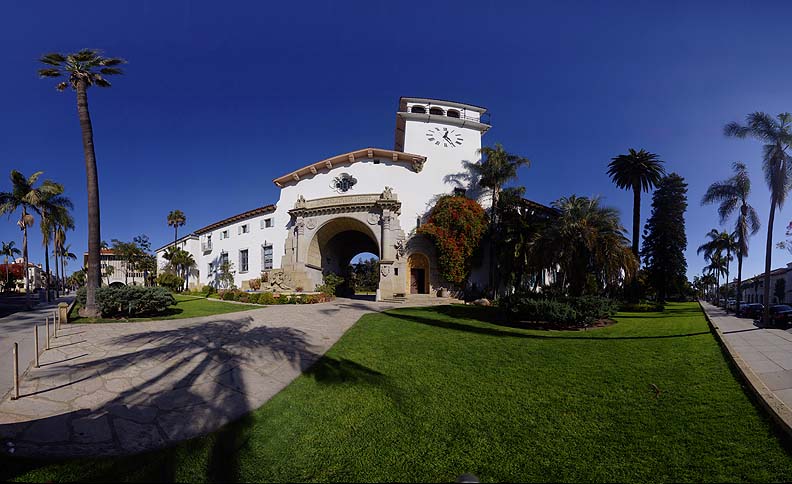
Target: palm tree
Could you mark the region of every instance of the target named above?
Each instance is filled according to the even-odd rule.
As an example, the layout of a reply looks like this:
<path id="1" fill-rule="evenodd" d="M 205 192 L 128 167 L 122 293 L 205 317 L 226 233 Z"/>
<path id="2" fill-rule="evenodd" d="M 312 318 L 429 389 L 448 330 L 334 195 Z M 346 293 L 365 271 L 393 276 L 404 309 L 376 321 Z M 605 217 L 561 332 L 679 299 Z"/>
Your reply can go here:
<path id="1" fill-rule="evenodd" d="M 68 261 L 73 260 L 71 261 L 77 260 L 76 254 L 72 253 L 69 245 L 64 245 L 60 252 L 61 257 L 61 261 L 64 277 L 65 275 L 65 268 L 68 264 Z"/>
<path id="2" fill-rule="evenodd" d="M 705 257 L 710 263 L 703 268 L 711 276 L 715 278 L 716 292 L 715 290 L 716 297 L 719 297 L 720 291 L 720 277 L 726 273 L 726 259 L 719 253 L 712 253 L 709 257 Z"/>
<path id="3" fill-rule="evenodd" d="M 167 222 L 168 226 L 173 226 L 175 231 L 174 238 L 174 248 L 178 239 L 178 228 L 185 225 L 186 221 L 186 217 L 184 213 L 180 210 L 172 210 L 167 217 Z"/>
<path id="4" fill-rule="evenodd" d="M 21 255 L 21 251 L 15 247 L 15 241 L 11 241 L 9 242 L 2 242 L 0 249 L 0 255 L 6 256 L 5 257 L 6 282 L 4 286 L 4 290 L 8 290 L 9 278 L 9 269 L 8 260 L 10 256 L 13 259 L 15 255 Z"/>
<path id="5" fill-rule="evenodd" d="M 118 66 L 126 62 L 121 58 L 103 58 L 98 50 L 84 49 L 75 53 L 67 54 L 54 53 L 46 54 L 39 61 L 48 66 L 37 71 L 41 78 L 57 78 L 64 77 L 68 79 L 55 85 L 59 92 L 71 87 L 76 93 L 78 115 L 82 134 L 87 180 L 88 204 L 88 263 L 86 305 L 81 311 L 86 317 L 99 317 L 95 299 L 95 292 L 100 283 L 101 272 L 100 261 L 100 217 L 98 176 L 91 119 L 88 106 L 87 89 L 92 86 L 110 87 L 110 82 L 106 80 L 105 76 L 122 74 L 122 70 Z"/>
<path id="6" fill-rule="evenodd" d="M 536 234 L 532 250 L 532 267 L 559 271 L 562 279 L 561 286 L 568 289 L 569 295 L 578 296 L 585 292 L 590 281 L 601 287 L 612 288 L 633 277 L 638 270 L 638 261 L 631 250 L 625 229 L 621 224 L 619 214 L 615 209 L 601 206 L 599 198 L 578 197 L 574 195 L 554 201 L 552 206 L 560 212 L 558 218 L 550 222 L 545 229 Z"/>
<path id="7" fill-rule="evenodd" d="M 722 273 L 726 276 L 726 283 L 729 284 L 729 264 L 733 259 L 732 252 L 738 250 L 738 244 L 734 235 L 724 231 L 719 231 L 716 229 L 711 229 L 706 235 L 710 240 L 698 247 L 697 254 L 704 254 L 705 259 L 713 261 L 713 257 L 717 256 L 716 261 L 716 265 L 724 265 Z M 725 257 L 722 252 L 726 252 Z"/>
<path id="8" fill-rule="evenodd" d="M 757 233 L 761 227 L 757 212 L 747 201 L 751 188 L 751 183 L 747 170 L 746 165 L 740 162 L 735 162 L 732 166 L 735 174 L 731 177 L 724 181 L 714 183 L 709 187 L 702 200 L 702 204 L 719 203 L 718 210 L 721 225 L 739 208 L 735 226 L 734 234 L 737 244 L 736 252 L 738 265 L 736 308 L 740 309 L 742 282 L 742 266 L 743 258 L 748 256 L 748 237 Z"/>
<path id="9" fill-rule="evenodd" d="M 779 114 L 776 118 L 762 112 L 756 112 L 746 116 L 746 126 L 733 122 L 726 125 L 724 129 L 725 135 L 740 138 L 751 137 L 763 142 L 763 169 L 766 181 L 771 191 L 771 200 L 767 231 L 763 300 L 765 304 L 763 322 L 769 321 L 770 281 L 772 245 L 772 233 L 776 208 L 782 208 L 792 184 L 792 160 L 786 152 L 792 142 L 792 114 L 788 113 Z"/>
<path id="10" fill-rule="evenodd" d="M 641 192 L 647 192 L 657 185 L 665 173 L 663 166 L 664 161 L 660 160 L 658 155 L 642 150 L 636 151 L 630 147 L 628 154 L 619 155 L 611 159 L 607 173 L 619 189 L 633 190 L 633 218 L 632 241 L 632 250 L 635 256 L 639 257 L 640 216 L 641 202 Z"/>
<path id="11" fill-rule="evenodd" d="M 482 147 L 477 152 L 482 158 L 479 163 L 465 163 L 473 178 L 478 180 L 480 186 L 491 190 L 491 196 L 490 251 L 490 287 L 493 292 L 497 291 L 498 284 L 497 277 L 497 254 L 495 254 L 495 236 L 499 231 L 497 215 L 498 199 L 504 185 L 517 177 L 518 169 L 522 166 L 530 166 L 530 159 L 507 152 L 501 144 L 496 143 L 494 147 Z"/>
<path id="12" fill-rule="evenodd" d="M 44 247 L 45 263 L 45 284 L 47 301 L 49 298 L 50 279 L 51 279 L 49 259 L 49 244 L 54 241 L 54 233 L 60 221 L 69 221 L 73 224 L 72 219 L 68 211 L 73 208 L 72 202 L 66 197 L 60 194 L 51 193 L 39 202 L 38 208 L 41 215 L 40 222 L 40 227 L 42 235 L 42 242 Z"/>
<path id="13" fill-rule="evenodd" d="M 75 227 L 73 219 L 69 213 L 65 211 L 62 218 L 55 220 L 54 238 L 53 242 L 54 248 L 54 254 L 56 262 L 56 273 L 57 269 L 58 260 L 60 260 L 61 278 L 61 289 L 65 290 L 65 272 L 64 261 L 62 256 L 64 251 L 67 230 L 74 230 Z"/>
<path id="14" fill-rule="evenodd" d="M 34 213 L 41 213 L 41 208 L 45 201 L 58 197 L 63 191 L 63 186 L 50 180 L 44 180 L 38 188 L 34 186 L 43 172 L 39 171 L 28 177 L 17 171 L 12 169 L 10 176 L 13 191 L 0 193 L 0 214 L 11 214 L 21 209 L 21 215 L 17 224 L 23 232 L 23 241 L 22 248 L 24 269 L 26 297 L 26 305 L 30 308 L 30 286 L 28 266 L 28 228 L 34 224 Z"/>

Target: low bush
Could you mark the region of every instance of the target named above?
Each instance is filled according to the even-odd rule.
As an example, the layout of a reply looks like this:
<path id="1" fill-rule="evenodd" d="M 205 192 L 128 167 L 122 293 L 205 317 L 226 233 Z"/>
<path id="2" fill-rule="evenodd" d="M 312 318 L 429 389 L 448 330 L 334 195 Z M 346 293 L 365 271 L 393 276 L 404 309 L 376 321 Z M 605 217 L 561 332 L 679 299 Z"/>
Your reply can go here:
<path id="1" fill-rule="evenodd" d="M 237 302 L 241 302 L 245 303 L 249 302 L 249 294 L 246 292 L 237 292 L 236 295 L 235 299 Z"/>
<path id="2" fill-rule="evenodd" d="M 178 275 L 166 272 L 163 272 L 157 276 L 156 281 L 157 285 L 168 289 L 174 292 L 179 292 L 183 288 L 184 284 L 184 279 Z"/>
<path id="3" fill-rule="evenodd" d="M 171 293 L 164 287 L 121 286 L 119 287 L 99 287 L 96 292 L 96 303 L 103 317 L 136 317 L 154 315 L 161 313 L 176 303 Z M 77 294 L 77 301 L 83 307 L 86 303 L 86 288 L 81 288 Z"/>
<path id="4" fill-rule="evenodd" d="M 331 272 L 329 272 L 323 275 L 323 284 L 317 285 L 315 290 L 322 293 L 332 297 L 336 295 L 336 288 L 344 282 L 344 278 L 341 277 Z"/>
<path id="5" fill-rule="evenodd" d="M 568 297 L 552 299 L 542 298 L 540 294 L 515 294 L 499 299 L 498 304 L 510 318 L 522 321 L 543 322 L 566 325 L 583 326 L 589 325 L 595 321 L 612 317 L 617 311 L 617 303 L 607 298 L 592 296 Z"/>
<path id="6" fill-rule="evenodd" d="M 248 301 L 246 302 L 257 304 L 259 303 L 260 295 L 259 293 L 248 293 Z"/>
<path id="7" fill-rule="evenodd" d="M 275 298 L 272 293 L 268 292 L 264 292 L 259 295 L 259 304 L 270 305 L 276 304 L 277 303 Z"/>
<path id="8" fill-rule="evenodd" d="M 261 279 L 259 278 L 260 279 L 255 279 L 248 281 L 250 288 L 255 291 L 259 290 L 261 287 Z"/>
<path id="9" fill-rule="evenodd" d="M 664 305 L 660 303 L 649 301 L 641 301 L 637 303 L 631 303 L 625 302 L 620 305 L 620 310 L 627 312 L 662 312 L 664 309 Z"/>
<path id="10" fill-rule="evenodd" d="M 235 296 L 235 292 L 231 290 L 227 290 L 229 291 L 221 291 L 220 294 L 220 298 L 224 301 L 233 301 L 237 298 Z"/>
<path id="11" fill-rule="evenodd" d="M 276 303 L 279 304 L 288 304 L 290 299 L 288 295 L 284 294 L 280 294 L 277 298 Z"/>

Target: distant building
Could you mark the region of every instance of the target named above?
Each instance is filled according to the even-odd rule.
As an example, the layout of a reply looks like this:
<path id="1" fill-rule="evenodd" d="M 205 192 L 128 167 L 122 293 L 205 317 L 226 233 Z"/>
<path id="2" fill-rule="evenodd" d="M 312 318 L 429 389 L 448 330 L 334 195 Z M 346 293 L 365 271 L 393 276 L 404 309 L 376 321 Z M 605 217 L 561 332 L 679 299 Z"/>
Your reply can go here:
<path id="1" fill-rule="evenodd" d="M 145 278 L 146 274 L 142 271 L 128 270 L 126 261 L 119 258 L 112 249 L 101 249 L 100 253 L 101 277 L 100 285 L 104 286 L 133 285 L 145 285 Z M 84 252 L 84 267 L 87 267 L 88 261 L 88 253 Z M 112 270 L 107 269 L 112 266 Z"/>
<path id="2" fill-rule="evenodd" d="M 780 304 L 792 302 L 792 261 L 784 267 L 772 270 L 770 274 L 770 304 Z M 764 274 L 762 273 L 741 281 L 741 301 L 748 303 L 760 303 L 764 304 Z M 736 281 L 732 281 L 729 285 L 730 292 L 736 291 Z M 783 297 L 779 298 L 777 294 L 777 287 L 781 287 L 783 292 Z"/>
<path id="3" fill-rule="evenodd" d="M 28 262 L 28 275 L 30 288 L 31 292 L 44 288 L 44 272 L 41 264 L 35 264 Z M 21 292 L 25 292 L 25 281 L 23 277 L 21 280 L 16 281 L 17 290 Z M 21 266 L 24 265 L 24 258 L 17 258 L 12 262 Z"/>

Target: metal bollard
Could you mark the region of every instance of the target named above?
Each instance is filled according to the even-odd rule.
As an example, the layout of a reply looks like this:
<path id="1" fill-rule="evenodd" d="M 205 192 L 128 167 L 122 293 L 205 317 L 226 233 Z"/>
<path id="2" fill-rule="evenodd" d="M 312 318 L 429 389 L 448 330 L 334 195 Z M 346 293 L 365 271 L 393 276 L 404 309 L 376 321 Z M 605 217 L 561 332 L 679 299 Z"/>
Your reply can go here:
<path id="1" fill-rule="evenodd" d="M 13 357 L 14 359 L 13 364 L 13 368 L 14 374 L 13 376 L 14 392 L 13 400 L 19 399 L 19 381 L 18 374 L 19 370 L 18 359 L 18 343 L 15 342 L 13 346 Z"/>
<path id="2" fill-rule="evenodd" d="M 58 335 L 58 329 L 57 320 L 54 314 L 53 316 L 53 337 L 57 339 Z"/>
<path id="3" fill-rule="evenodd" d="M 50 348 L 50 339 L 49 322 L 49 318 L 45 317 L 46 338 L 46 348 L 44 349 L 49 350 Z"/>
<path id="4" fill-rule="evenodd" d="M 38 325 L 34 325 L 34 343 L 35 349 L 34 347 L 35 353 L 35 367 L 38 368 L 40 367 L 39 360 L 39 344 L 38 329 Z"/>

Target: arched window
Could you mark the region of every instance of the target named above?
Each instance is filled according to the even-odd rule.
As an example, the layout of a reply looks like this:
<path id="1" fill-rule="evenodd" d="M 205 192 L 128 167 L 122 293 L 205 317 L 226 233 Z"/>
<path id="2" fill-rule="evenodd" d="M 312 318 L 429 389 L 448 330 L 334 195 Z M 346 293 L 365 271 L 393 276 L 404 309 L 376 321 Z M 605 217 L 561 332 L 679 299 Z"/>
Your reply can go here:
<path id="1" fill-rule="evenodd" d="M 445 115 L 445 114 L 442 108 L 436 107 L 431 107 L 429 113 L 432 115 L 439 115 L 441 116 Z"/>
<path id="2" fill-rule="evenodd" d="M 426 113 L 426 109 L 422 106 L 413 105 L 411 108 L 411 112 L 414 113 L 424 114 Z"/>
<path id="3" fill-rule="evenodd" d="M 460 118 L 460 112 L 456 110 L 448 110 L 447 112 L 447 116 L 449 117 L 456 118 Z"/>

